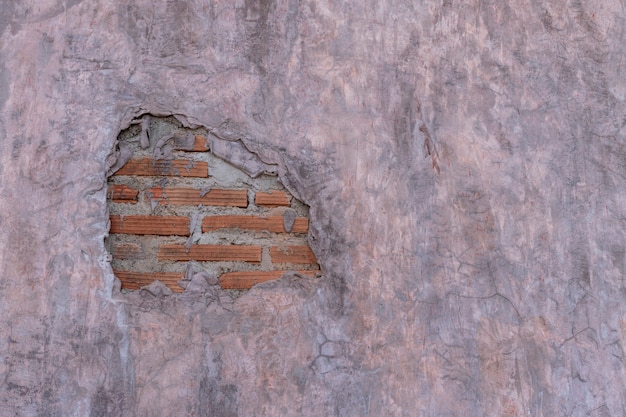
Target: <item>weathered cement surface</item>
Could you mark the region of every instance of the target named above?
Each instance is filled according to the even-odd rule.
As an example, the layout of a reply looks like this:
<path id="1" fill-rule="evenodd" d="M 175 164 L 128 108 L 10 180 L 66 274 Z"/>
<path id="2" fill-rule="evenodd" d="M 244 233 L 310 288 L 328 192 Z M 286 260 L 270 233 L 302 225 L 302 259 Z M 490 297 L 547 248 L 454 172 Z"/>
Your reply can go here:
<path id="1" fill-rule="evenodd" d="M 625 4 L 623 0 L 381 1 L 217 0 L 157 1 L 3 0 L 0 7 L 0 415 L 15 416 L 626 416 L 626 145 Z M 180 114 L 227 137 L 242 139 L 267 162 L 279 164 L 282 178 L 292 192 L 312 207 L 312 245 L 325 272 L 321 283 L 308 285 L 286 280 L 258 287 L 232 303 L 216 294 L 158 298 L 141 292 L 128 299 L 117 292 L 104 252 L 106 161 L 118 133 L 136 114 Z"/>

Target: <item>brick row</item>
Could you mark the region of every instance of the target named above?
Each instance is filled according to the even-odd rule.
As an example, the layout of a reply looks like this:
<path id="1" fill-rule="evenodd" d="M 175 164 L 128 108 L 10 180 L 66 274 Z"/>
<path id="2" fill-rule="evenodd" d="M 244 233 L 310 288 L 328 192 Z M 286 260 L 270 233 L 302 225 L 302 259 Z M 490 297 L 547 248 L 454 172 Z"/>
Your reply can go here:
<path id="1" fill-rule="evenodd" d="M 228 272 L 223 274 L 219 277 L 219 281 L 222 288 L 227 289 L 249 289 L 254 285 L 260 283 L 278 279 L 284 275 L 288 271 L 284 270 L 278 270 L 276 271 L 250 271 Z M 310 276 L 314 276 L 317 271 L 297 271 L 302 274 Z"/>
<path id="2" fill-rule="evenodd" d="M 247 191 L 243 190 L 217 189 L 211 189 L 206 191 L 193 188 L 169 188 L 155 187 L 145 191 L 148 198 L 158 202 L 163 205 L 167 204 L 174 205 L 197 205 L 201 204 L 207 206 L 229 206 L 246 208 L 248 206 Z"/>
<path id="3" fill-rule="evenodd" d="M 171 236 L 169 235 L 189 236 L 190 221 L 188 217 L 174 216 L 154 216 L 126 215 L 122 216 L 113 214 L 110 218 L 110 233 L 125 234 Z"/>
<path id="4" fill-rule="evenodd" d="M 136 203 L 139 191 L 130 187 L 124 185 L 112 184 L 114 185 L 109 185 L 107 193 L 107 198 L 111 199 L 114 203 Z"/>
<path id="5" fill-rule="evenodd" d="M 267 206 L 271 207 L 280 206 L 290 206 L 290 197 L 286 193 L 281 191 L 274 190 L 269 192 L 257 192 L 255 196 L 255 204 L 258 206 Z"/>
<path id="6" fill-rule="evenodd" d="M 150 285 L 153 281 L 158 280 L 162 282 L 174 292 L 183 292 L 184 289 L 176 284 L 184 277 L 184 273 L 168 273 L 162 272 L 148 273 L 124 271 L 116 271 L 113 272 L 117 278 L 120 279 L 122 289 L 136 290 L 143 286 Z"/>
<path id="7" fill-rule="evenodd" d="M 149 158 L 129 160 L 125 165 L 114 174 L 118 176 L 167 176 L 190 177 L 208 177 L 208 163 L 203 161 L 197 161 L 181 159 L 175 160 L 156 160 Z"/>
<path id="8" fill-rule="evenodd" d="M 194 205 L 196 204 L 247 207 L 247 190 L 236 190 L 214 189 L 206 191 L 190 188 L 167 188 L 165 192 L 167 199 L 163 198 L 163 188 L 154 187 L 148 191 L 153 198 L 163 199 L 162 205 L 168 203 L 175 205 Z M 107 197 L 117 203 L 137 203 L 139 190 L 120 184 L 109 185 Z M 255 204 L 259 206 L 273 207 L 290 205 L 290 198 L 286 193 L 279 191 L 275 191 L 267 193 L 258 192 L 255 196 Z"/>
<path id="9" fill-rule="evenodd" d="M 159 248 L 158 257 L 159 260 L 181 261 L 188 261 L 192 260 L 199 261 L 238 261 L 256 263 L 261 263 L 261 246 L 229 245 L 193 245 L 188 249 L 183 245 L 164 245 Z"/>
<path id="10" fill-rule="evenodd" d="M 238 261 L 258 263 L 261 261 L 261 246 L 233 245 L 194 245 L 188 249 L 183 245 L 162 245 L 159 249 L 158 260 L 185 261 L 193 260 L 200 261 Z M 312 250 L 307 246 L 275 246 L 270 248 L 270 255 L 272 263 L 316 264 L 317 260 Z M 114 246 L 113 255 L 115 259 L 139 259 L 143 254 L 139 245 L 127 243 Z M 142 233 L 132 232 L 136 234 L 165 234 L 163 230 L 149 230 L 141 229 Z M 135 224 L 134 228 L 141 228 L 146 226 Z M 190 234 L 187 229 L 186 235 Z M 184 235 L 181 230 L 180 235 Z"/>
<path id="11" fill-rule="evenodd" d="M 188 217 L 173 216 L 113 215 L 110 217 L 111 223 L 110 233 L 149 235 L 168 235 L 189 236 L 189 221 Z M 277 233 L 286 233 L 283 217 L 277 216 L 265 217 L 241 215 L 228 215 L 226 216 L 206 216 L 202 222 L 202 231 L 207 232 L 222 229 L 234 229 L 258 231 L 265 231 Z M 291 233 L 308 233 L 308 219 L 301 217 L 296 219 Z"/>
<path id="12" fill-rule="evenodd" d="M 170 289 L 175 292 L 181 293 L 184 289 L 176 283 L 184 278 L 184 273 L 152 272 L 151 273 L 114 270 L 114 274 L 121 282 L 121 288 L 131 290 L 137 290 L 152 283 L 156 280 L 163 282 Z M 249 289 L 258 284 L 269 281 L 280 279 L 288 270 L 278 270 L 276 271 L 250 271 L 230 272 L 222 274 L 219 278 L 219 283 L 223 289 L 233 289 L 240 290 Z M 307 271 L 303 270 L 297 272 L 303 275 L 313 277 L 317 271 Z"/>
<path id="13" fill-rule="evenodd" d="M 283 217 L 279 216 L 264 217 L 244 215 L 223 215 L 221 216 L 208 216 L 203 219 L 202 224 L 202 231 L 204 232 L 222 229 L 235 229 L 259 231 L 267 231 L 277 233 L 285 233 L 284 222 Z M 292 229 L 293 233 L 308 233 L 308 218 L 300 217 L 295 219 L 294 225 Z"/>
<path id="14" fill-rule="evenodd" d="M 316 258 L 309 246 L 284 246 L 276 247 L 277 246 L 270 248 L 270 256 L 273 263 L 285 263 L 308 264 L 318 263 L 317 262 Z"/>

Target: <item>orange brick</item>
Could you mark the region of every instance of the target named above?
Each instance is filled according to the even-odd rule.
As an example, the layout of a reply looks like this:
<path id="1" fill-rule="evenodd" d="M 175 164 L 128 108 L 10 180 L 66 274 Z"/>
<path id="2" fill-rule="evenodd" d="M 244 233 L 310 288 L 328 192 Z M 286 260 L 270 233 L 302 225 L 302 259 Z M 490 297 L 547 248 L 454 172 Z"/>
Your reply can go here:
<path id="1" fill-rule="evenodd" d="M 295 263 L 302 264 L 317 263 L 316 257 L 309 246 L 281 246 L 279 247 L 272 247 L 270 250 L 271 259 L 273 263 Z"/>
<path id="2" fill-rule="evenodd" d="M 207 138 L 204 137 L 200 135 L 195 135 L 195 138 L 193 147 L 190 151 L 203 152 L 208 151 L 209 149 L 207 142 Z"/>
<path id="3" fill-rule="evenodd" d="M 169 176 L 192 177 L 208 177 L 208 163 L 203 161 L 181 160 L 154 160 L 150 158 L 142 158 L 144 159 L 130 160 L 113 175 L 157 176 Z"/>
<path id="4" fill-rule="evenodd" d="M 266 217 L 238 215 L 225 215 L 223 216 L 208 216 L 203 219 L 202 226 L 203 232 L 221 229 L 237 229 L 259 231 L 266 231 L 278 233 L 285 233 L 283 217 L 278 216 Z M 301 217 L 295 219 L 294 225 L 292 231 L 294 233 L 308 233 L 308 219 Z"/>
<path id="5" fill-rule="evenodd" d="M 122 259 L 135 260 L 143 258 L 144 254 L 140 245 L 132 243 L 119 243 L 113 245 L 112 256 L 115 259 Z"/>
<path id="6" fill-rule="evenodd" d="M 270 192 L 257 192 L 255 196 L 255 204 L 258 206 L 290 206 L 290 197 L 284 192 L 275 190 Z"/>
<path id="7" fill-rule="evenodd" d="M 172 235 L 189 236 L 189 229 L 190 223 L 189 218 L 176 216 L 143 216 L 132 215 L 122 216 L 116 215 L 110 217 L 111 223 L 110 233 L 149 235 L 160 235 L 167 236 Z"/>
<path id="8" fill-rule="evenodd" d="M 148 285 L 157 279 L 162 282 L 174 292 L 183 292 L 183 288 L 177 285 L 177 282 L 181 280 L 184 276 L 184 273 L 166 273 L 162 272 L 148 273 L 121 271 L 114 271 L 115 276 L 121 281 L 122 287 L 124 289 L 136 290 L 143 286 Z"/>
<path id="9" fill-rule="evenodd" d="M 261 259 L 261 247 L 257 246 L 231 245 L 195 245 L 190 247 L 189 251 L 182 245 L 164 245 L 159 248 L 158 259 L 161 260 L 186 261 L 192 260 L 199 261 L 240 261 L 256 263 L 260 263 Z"/>
<path id="10" fill-rule="evenodd" d="M 268 281 L 275 280 L 279 278 L 288 271 L 282 270 L 277 271 L 250 271 L 230 272 L 222 274 L 219 279 L 220 285 L 225 289 L 248 289 L 256 284 Z M 304 275 L 314 276 L 316 271 L 297 271 Z"/>
<path id="11" fill-rule="evenodd" d="M 137 196 L 139 191 L 130 187 L 123 185 L 114 184 L 109 186 L 107 193 L 107 198 L 111 199 L 113 202 L 120 203 L 133 203 L 133 204 L 137 202 Z"/>
<path id="12" fill-rule="evenodd" d="M 146 191 L 147 198 L 157 201 L 161 204 L 180 205 L 196 205 L 201 204 L 207 206 L 231 206 L 244 208 L 248 206 L 247 194 L 247 190 L 235 190 L 213 189 L 207 192 L 198 189 L 190 188 L 165 188 L 155 187 Z"/>

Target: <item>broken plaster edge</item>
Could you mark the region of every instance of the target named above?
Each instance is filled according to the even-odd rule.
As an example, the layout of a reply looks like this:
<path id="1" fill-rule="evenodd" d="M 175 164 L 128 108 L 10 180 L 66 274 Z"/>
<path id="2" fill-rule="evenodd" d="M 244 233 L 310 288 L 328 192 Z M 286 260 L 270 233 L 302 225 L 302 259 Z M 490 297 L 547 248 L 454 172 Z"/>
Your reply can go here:
<path id="1" fill-rule="evenodd" d="M 265 174 L 277 176 L 282 185 L 296 198 L 311 208 L 310 204 L 304 200 L 289 179 L 289 169 L 286 165 L 284 159 L 278 155 L 275 150 L 269 151 L 276 157 L 274 161 L 269 161 L 258 153 L 251 149 L 250 142 L 256 142 L 246 133 L 234 131 L 228 119 L 222 118 L 223 122 L 216 127 L 192 116 L 166 110 L 141 107 L 128 107 L 119 120 L 118 127 L 114 132 L 114 137 L 108 141 L 111 145 L 104 161 L 115 153 L 119 142 L 117 138 L 122 131 L 128 128 L 146 115 L 154 117 L 174 117 L 186 128 L 192 129 L 203 128 L 211 135 L 222 141 L 233 142 L 239 141 L 245 150 L 256 157 L 264 164 L 277 166 L 274 172 L 264 172 Z M 110 227 L 108 206 L 106 205 L 107 179 L 110 175 L 105 161 L 104 168 L 104 199 L 106 224 L 105 231 L 99 242 L 102 252 L 99 258 L 103 274 L 103 288 L 98 290 L 106 301 L 118 306 L 129 305 L 137 305 L 137 298 L 127 296 L 121 292 L 121 282 L 115 275 L 110 263 L 110 254 L 103 243 L 109 235 Z M 309 292 L 313 288 L 319 287 L 325 272 L 320 263 L 321 273 L 310 283 L 301 283 L 294 279 L 294 271 L 288 271 L 278 279 L 256 285 L 246 291 L 239 297 L 233 300 L 233 306 L 240 305 L 248 298 L 257 296 L 259 292 L 263 293 L 267 291 L 273 292 L 280 288 L 290 289 L 299 292 Z M 167 294 L 155 298 L 171 298 L 193 302 L 197 301 L 197 295 L 184 291 L 180 293 Z M 319 259 L 318 254 L 319 250 L 308 232 L 307 239 L 309 245 Z M 228 159 L 215 155 L 226 162 L 231 163 Z M 229 293 L 220 287 L 220 292 Z"/>

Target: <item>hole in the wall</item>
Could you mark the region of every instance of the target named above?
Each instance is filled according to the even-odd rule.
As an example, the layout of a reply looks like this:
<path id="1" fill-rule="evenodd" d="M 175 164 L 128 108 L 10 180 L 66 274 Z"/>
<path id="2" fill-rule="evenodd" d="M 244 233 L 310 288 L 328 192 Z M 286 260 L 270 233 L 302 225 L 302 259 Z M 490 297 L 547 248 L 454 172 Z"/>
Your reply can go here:
<path id="1" fill-rule="evenodd" d="M 305 277 L 315 277 L 319 272 L 319 265 L 307 242 L 309 226 L 309 208 L 289 193 L 275 174 L 275 166 L 265 164 L 240 142 L 219 139 L 206 129 L 184 127 L 177 118 L 144 115 L 119 134 L 116 151 L 111 159 L 108 181 L 107 201 L 110 218 L 110 232 L 104 244 L 111 255 L 111 266 L 124 291 L 136 290 L 158 280 L 175 292 L 182 292 L 199 280 L 208 285 L 218 284 L 225 290 L 244 291 L 259 283 L 280 278 L 285 272 L 294 271 Z"/>

